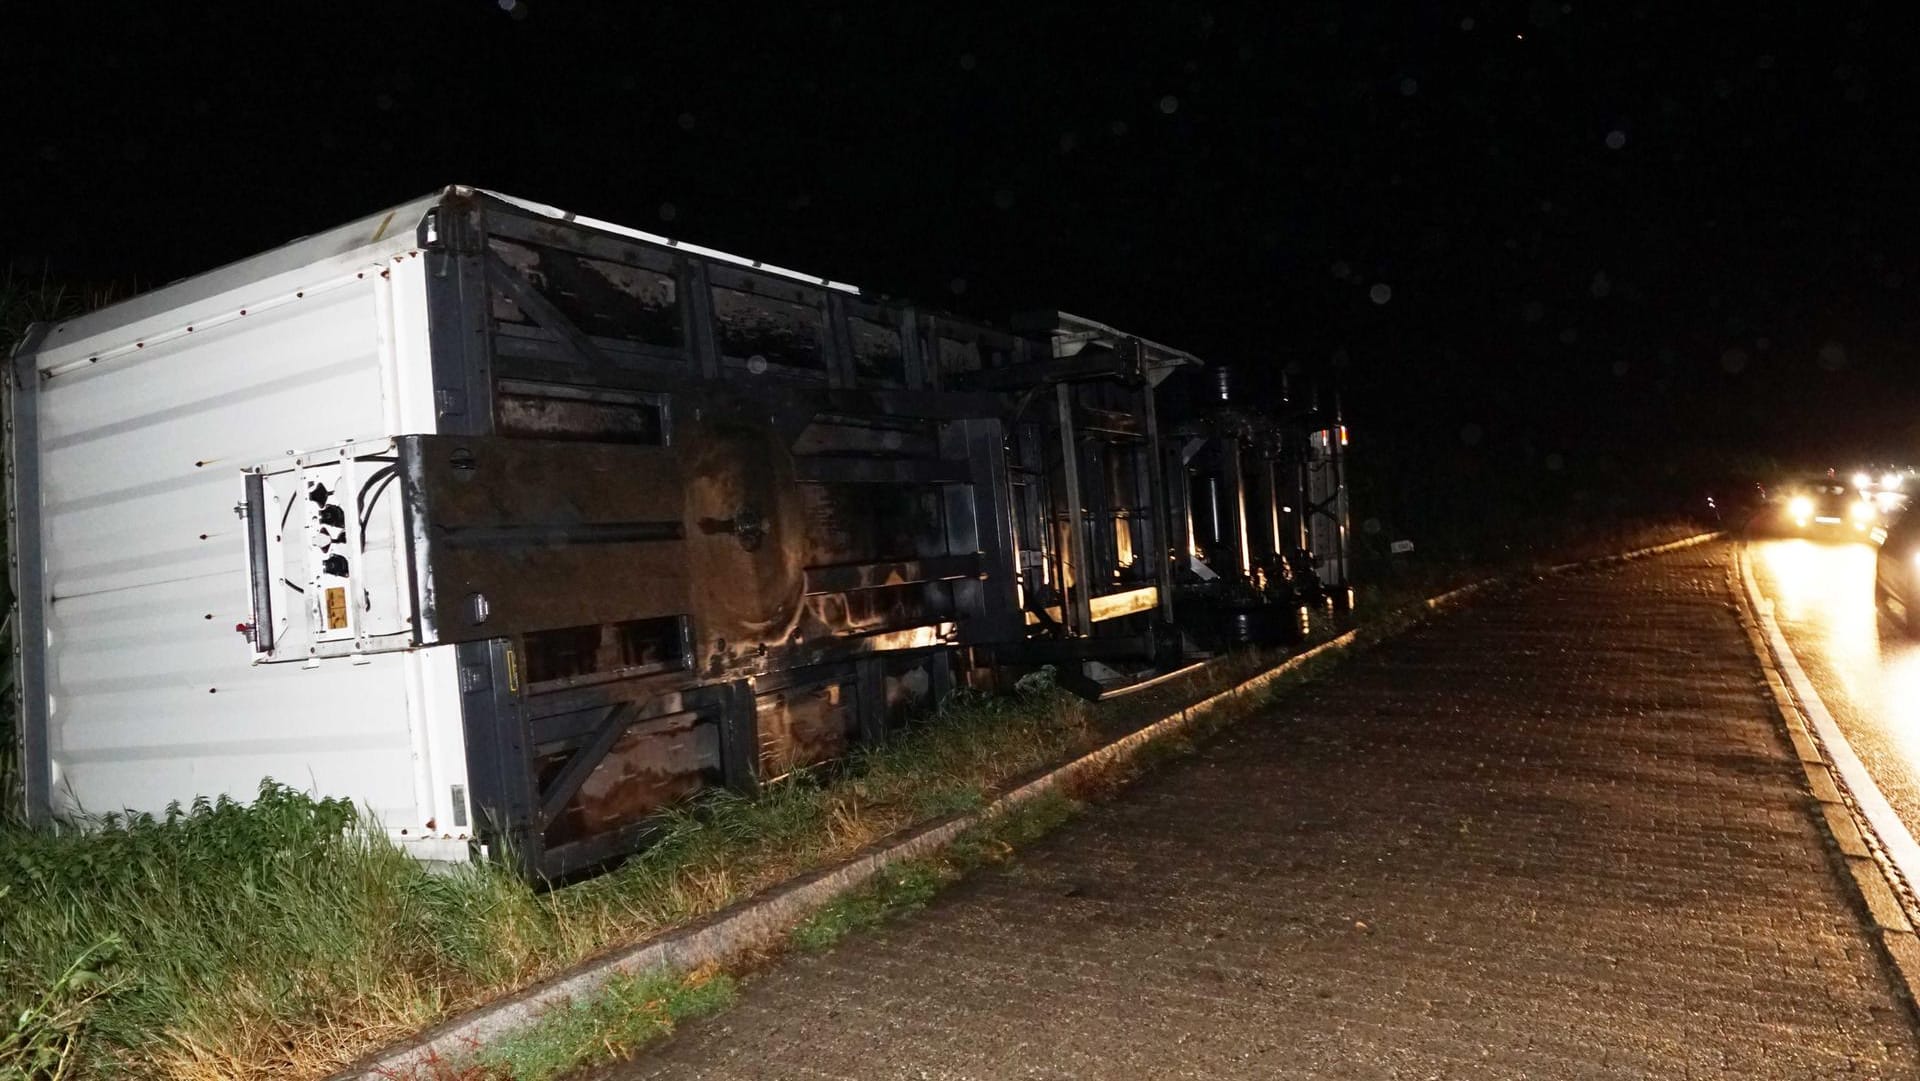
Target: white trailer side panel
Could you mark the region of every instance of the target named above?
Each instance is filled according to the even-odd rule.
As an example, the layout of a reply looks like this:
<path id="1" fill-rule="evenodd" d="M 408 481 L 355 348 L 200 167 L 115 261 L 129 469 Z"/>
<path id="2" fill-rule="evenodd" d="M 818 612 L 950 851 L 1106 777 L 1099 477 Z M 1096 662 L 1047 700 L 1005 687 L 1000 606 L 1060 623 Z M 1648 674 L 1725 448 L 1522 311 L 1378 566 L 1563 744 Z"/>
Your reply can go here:
<path id="1" fill-rule="evenodd" d="M 251 664 L 249 643 L 235 629 L 250 617 L 243 532 L 234 512 L 246 466 L 341 443 L 432 429 L 421 260 L 387 253 L 342 284 L 339 262 L 312 268 L 317 277 L 305 292 L 281 273 L 251 300 L 244 284 L 215 303 L 198 304 L 214 324 L 183 334 L 158 315 L 141 320 L 158 338 L 129 352 L 109 334 L 94 334 L 81 351 L 100 350 L 99 363 L 77 363 L 72 346 L 45 355 L 38 395 L 39 521 L 46 592 L 48 744 L 56 811 L 162 810 L 169 802 L 220 793 L 247 799 L 266 777 L 320 794 L 353 797 L 397 832 L 417 838 L 427 820 L 454 821 L 454 788 L 465 783 L 452 652 L 436 650 L 302 664 Z"/>

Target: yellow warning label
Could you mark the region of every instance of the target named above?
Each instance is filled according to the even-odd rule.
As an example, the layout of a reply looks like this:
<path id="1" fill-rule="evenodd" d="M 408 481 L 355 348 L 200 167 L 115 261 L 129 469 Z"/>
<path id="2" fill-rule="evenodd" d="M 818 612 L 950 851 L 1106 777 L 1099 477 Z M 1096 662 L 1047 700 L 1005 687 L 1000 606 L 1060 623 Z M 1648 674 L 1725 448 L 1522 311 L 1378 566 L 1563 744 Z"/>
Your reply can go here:
<path id="1" fill-rule="evenodd" d="M 326 628 L 331 631 L 348 628 L 348 620 L 346 592 L 344 587 L 330 587 L 325 590 L 325 612 Z"/>
<path id="2" fill-rule="evenodd" d="M 509 693 L 518 693 L 518 684 L 517 661 L 515 651 L 509 647 L 505 652 L 505 656 Z"/>

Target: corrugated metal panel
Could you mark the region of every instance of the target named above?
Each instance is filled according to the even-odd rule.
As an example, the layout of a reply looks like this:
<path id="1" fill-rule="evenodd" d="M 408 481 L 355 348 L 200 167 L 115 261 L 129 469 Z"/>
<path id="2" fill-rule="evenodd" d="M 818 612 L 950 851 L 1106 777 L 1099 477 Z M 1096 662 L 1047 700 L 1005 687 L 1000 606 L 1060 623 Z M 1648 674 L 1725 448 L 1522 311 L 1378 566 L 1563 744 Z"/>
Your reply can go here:
<path id="1" fill-rule="evenodd" d="M 331 795 L 352 795 L 394 826 L 419 823 L 427 795 L 419 787 L 465 780 L 416 769 L 415 753 L 447 743 L 446 733 L 410 730 L 409 682 L 452 681 L 451 666 L 401 654 L 301 666 L 251 666 L 247 642 L 234 629 L 249 618 L 242 525 L 235 515 L 243 468 L 297 451 L 381 435 L 419 405 L 388 406 L 397 386 L 390 282 L 377 267 L 364 279 L 43 381 L 40 391 L 41 526 L 47 587 L 49 734 L 57 808 L 157 810 L 197 795 L 251 795 L 264 777 Z M 398 302 L 419 306 L 419 275 L 410 274 Z"/>

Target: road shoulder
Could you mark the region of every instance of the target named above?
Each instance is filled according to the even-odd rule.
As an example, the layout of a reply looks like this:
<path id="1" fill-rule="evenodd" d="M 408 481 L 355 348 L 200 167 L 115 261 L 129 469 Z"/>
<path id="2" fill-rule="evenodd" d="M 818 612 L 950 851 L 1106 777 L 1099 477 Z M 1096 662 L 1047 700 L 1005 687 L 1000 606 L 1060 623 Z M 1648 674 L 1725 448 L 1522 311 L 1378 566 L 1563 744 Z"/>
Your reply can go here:
<path id="1" fill-rule="evenodd" d="M 1920 907 L 1911 883 L 1920 866 L 1913 861 L 1914 840 L 1890 808 L 1836 726 L 1815 723 L 1823 710 L 1817 692 L 1803 674 L 1753 575 L 1750 552 L 1742 541 L 1737 566 L 1728 579 L 1743 626 L 1766 682 L 1767 694 L 1803 772 L 1821 825 L 1832 844 L 1832 855 L 1841 868 L 1916 1020 L 1920 1022 L 1920 938 L 1914 930 Z"/>

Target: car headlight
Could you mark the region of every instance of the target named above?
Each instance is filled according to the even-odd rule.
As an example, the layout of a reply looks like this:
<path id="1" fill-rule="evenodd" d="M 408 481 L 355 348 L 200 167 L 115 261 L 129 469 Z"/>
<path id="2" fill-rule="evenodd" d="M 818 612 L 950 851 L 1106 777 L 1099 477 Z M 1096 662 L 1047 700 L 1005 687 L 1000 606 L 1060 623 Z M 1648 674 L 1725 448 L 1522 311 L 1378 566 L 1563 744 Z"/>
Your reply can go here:
<path id="1" fill-rule="evenodd" d="M 1852 504 L 1850 508 L 1850 516 L 1857 523 L 1863 523 L 1870 522 L 1875 516 L 1875 506 L 1870 502 L 1862 500 Z"/>
<path id="2" fill-rule="evenodd" d="M 1803 496 L 1797 496 L 1789 500 L 1788 507 L 1789 514 L 1796 519 L 1806 519 L 1811 517 L 1813 512 L 1813 503 L 1810 497 Z"/>

